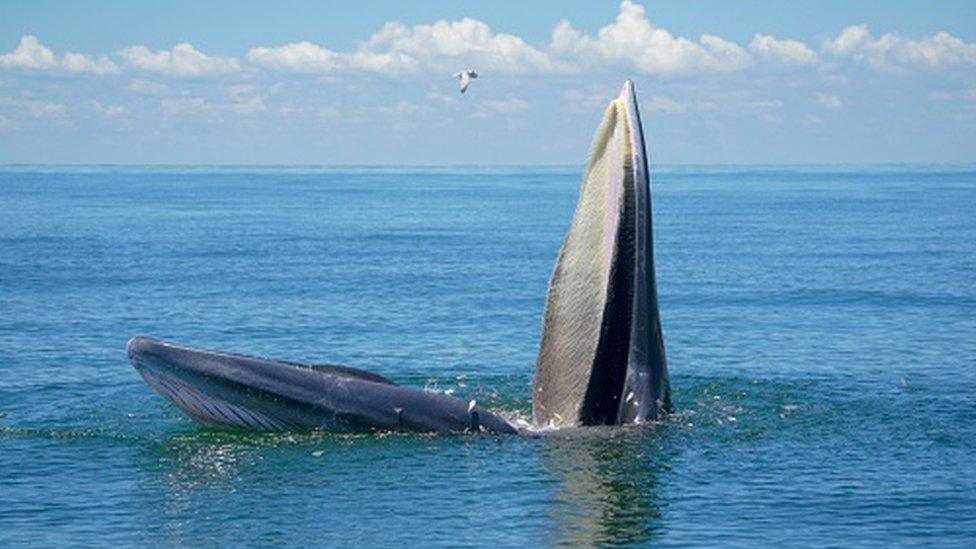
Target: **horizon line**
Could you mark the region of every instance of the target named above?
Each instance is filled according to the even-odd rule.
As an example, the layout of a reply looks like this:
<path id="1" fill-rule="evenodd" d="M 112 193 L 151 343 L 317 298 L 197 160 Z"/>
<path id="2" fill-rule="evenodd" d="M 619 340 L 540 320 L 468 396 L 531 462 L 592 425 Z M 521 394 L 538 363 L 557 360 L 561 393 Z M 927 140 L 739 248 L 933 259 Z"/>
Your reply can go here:
<path id="1" fill-rule="evenodd" d="M 263 168 L 288 167 L 321 168 L 515 168 L 520 167 L 543 168 L 574 168 L 585 166 L 585 162 L 575 163 L 419 163 L 390 163 L 386 164 L 374 163 L 247 163 L 148 162 L 144 163 L 122 162 L 0 162 L 0 168 L 13 167 L 195 167 L 230 168 L 244 167 Z M 730 167 L 743 166 L 747 167 L 766 166 L 771 167 L 868 166 L 976 166 L 976 161 L 958 161 L 954 162 L 936 161 L 876 161 L 872 162 L 765 162 L 683 162 L 661 163 L 650 162 L 649 166 L 668 167 Z"/>

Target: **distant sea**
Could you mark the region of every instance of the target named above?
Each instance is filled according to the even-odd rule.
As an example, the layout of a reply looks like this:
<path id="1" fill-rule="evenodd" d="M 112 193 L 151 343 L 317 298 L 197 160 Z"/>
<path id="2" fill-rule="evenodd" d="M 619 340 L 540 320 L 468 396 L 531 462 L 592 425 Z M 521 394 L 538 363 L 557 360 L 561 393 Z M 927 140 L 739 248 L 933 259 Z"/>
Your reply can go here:
<path id="1" fill-rule="evenodd" d="M 575 206 L 581 167 L 407 168 L 0 166 L 0 546 L 86 544 L 108 546 L 334 545 L 531 547 L 552 545 L 974 547 L 976 543 L 976 166 L 888 166 L 696 166 L 652 168 L 655 251 L 661 307 L 676 413 L 661 425 L 534 437 L 227 433 L 198 427 L 146 386 L 126 360 L 124 342 L 137 333 L 205 347 L 300 361 L 331 362 L 369 369 L 402 383 L 455 394 L 507 413 L 526 416 L 548 277 Z"/>

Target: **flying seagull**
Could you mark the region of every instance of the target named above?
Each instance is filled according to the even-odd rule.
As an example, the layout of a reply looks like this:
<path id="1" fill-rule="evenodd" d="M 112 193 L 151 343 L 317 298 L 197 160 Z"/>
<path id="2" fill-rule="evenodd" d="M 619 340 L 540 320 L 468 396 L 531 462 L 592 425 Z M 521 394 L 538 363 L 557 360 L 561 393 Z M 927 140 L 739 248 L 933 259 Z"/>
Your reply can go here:
<path id="1" fill-rule="evenodd" d="M 459 78 L 460 87 L 460 91 L 463 95 L 468 88 L 472 79 L 478 78 L 478 73 L 473 69 L 467 69 L 462 71 L 455 74 L 454 77 Z"/>

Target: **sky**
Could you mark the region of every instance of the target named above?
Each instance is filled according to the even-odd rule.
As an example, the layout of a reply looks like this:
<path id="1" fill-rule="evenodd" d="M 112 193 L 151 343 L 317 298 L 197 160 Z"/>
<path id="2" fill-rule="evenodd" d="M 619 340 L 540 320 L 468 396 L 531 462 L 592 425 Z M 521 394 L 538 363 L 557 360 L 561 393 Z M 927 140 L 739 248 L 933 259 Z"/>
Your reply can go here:
<path id="1" fill-rule="evenodd" d="M 605 107 L 628 78 L 635 81 L 652 163 L 663 164 L 861 164 L 887 162 L 966 163 L 976 161 L 976 2 L 726 1 L 343 2 L 119 1 L 60 2 L 36 0 L 0 3 L 0 163 L 419 165 L 492 164 L 582 164 Z M 480 76 L 462 96 L 453 73 L 474 68 Z"/>

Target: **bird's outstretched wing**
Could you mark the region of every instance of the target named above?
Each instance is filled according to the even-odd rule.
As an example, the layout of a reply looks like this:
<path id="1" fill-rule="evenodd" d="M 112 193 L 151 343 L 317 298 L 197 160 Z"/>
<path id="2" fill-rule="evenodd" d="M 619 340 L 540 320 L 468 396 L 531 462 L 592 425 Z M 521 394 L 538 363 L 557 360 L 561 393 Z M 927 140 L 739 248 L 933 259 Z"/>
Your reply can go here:
<path id="1" fill-rule="evenodd" d="M 468 88 L 470 84 L 470 77 L 468 72 L 461 72 L 460 75 L 460 91 L 463 95 Z"/>

